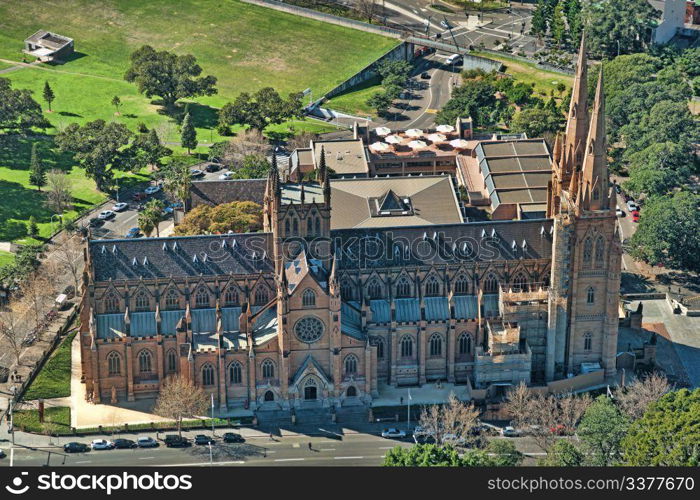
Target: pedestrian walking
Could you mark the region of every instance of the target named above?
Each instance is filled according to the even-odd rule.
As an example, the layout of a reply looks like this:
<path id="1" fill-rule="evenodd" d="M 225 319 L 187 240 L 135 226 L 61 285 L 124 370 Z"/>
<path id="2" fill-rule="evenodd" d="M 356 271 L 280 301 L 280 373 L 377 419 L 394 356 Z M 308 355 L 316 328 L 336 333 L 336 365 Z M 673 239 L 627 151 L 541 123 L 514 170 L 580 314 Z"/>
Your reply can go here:
<path id="1" fill-rule="evenodd" d="M 308 446 L 309 451 L 313 450 L 312 449 L 312 443 L 310 442 L 309 441 Z"/>

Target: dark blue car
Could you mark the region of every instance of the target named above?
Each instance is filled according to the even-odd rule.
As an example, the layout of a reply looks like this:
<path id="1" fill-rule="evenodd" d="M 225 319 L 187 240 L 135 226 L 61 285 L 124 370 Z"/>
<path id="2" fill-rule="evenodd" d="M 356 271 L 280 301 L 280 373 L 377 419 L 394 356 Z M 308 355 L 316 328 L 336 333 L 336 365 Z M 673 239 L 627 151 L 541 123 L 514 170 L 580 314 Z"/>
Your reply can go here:
<path id="1" fill-rule="evenodd" d="M 129 230 L 126 235 L 126 238 L 135 238 L 139 236 L 140 236 L 140 232 L 139 228 L 135 227 L 130 229 Z"/>

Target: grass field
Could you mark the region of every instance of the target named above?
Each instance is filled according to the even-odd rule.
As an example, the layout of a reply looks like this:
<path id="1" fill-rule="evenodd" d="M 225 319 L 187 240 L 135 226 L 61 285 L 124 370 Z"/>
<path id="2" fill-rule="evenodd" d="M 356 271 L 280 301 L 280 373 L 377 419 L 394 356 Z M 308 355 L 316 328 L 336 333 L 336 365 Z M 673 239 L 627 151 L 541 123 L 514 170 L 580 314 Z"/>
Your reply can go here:
<path id="1" fill-rule="evenodd" d="M 502 72 L 510 74 L 518 81 L 535 84 L 535 92 L 543 96 L 548 96 L 552 90 L 557 94 L 557 87 L 559 83 L 564 83 L 568 89 L 573 85 L 573 77 L 566 75 L 549 71 L 543 70 L 537 67 L 535 63 L 527 63 L 511 58 L 506 55 L 497 55 L 492 53 L 478 52 L 472 52 L 472 54 L 499 61 L 503 63 L 505 67 Z"/>
<path id="2" fill-rule="evenodd" d="M 32 400 L 41 398 L 46 399 L 70 396 L 71 392 L 70 386 L 71 372 L 71 343 L 75 336 L 75 332 L 66 337 L 53 353 L 31 384 L 24 396 L 24 400 Z"/>
<path id="3" fill-rule="evenodd" d="M 374 94 L 383 90 L 378 78 L 374 78 L 354 87 L 343 93 L 330 99 L 324 103 L 324 106 L 337 111 L 354 115 L 377 117 L 376 111 L 366 104 L 366 101 Z"/>
<path id="4" fill-rule="evenodd" d="M 14 426 L 26 432 L 39 433 L 47 433 L 48 429 L 54 435 L 65 435 L 71 433 L 70 420 L 70 407 L 47 407 L 44 411 L 44 421 L 42 424 L 39 420 L 38 410 L 18 410 L 13 413 L 13 422 Z"/>
<path id="5" fill-rule="evenodd" d="M 0 60 L 0 71 L 27 57 L 21 51 L 24 39 L 39 29 L 48 29 L 75 39 L 76 53 L 70 61 L 61 65 L 42 65 L 1 74 L 12 81 L 14 87 L 32 90 L 36 99 L 46 108 L 40 93 L 47 80 L 56 94 L 51 113 L 45 113 L 53 128 L 47 131 L 52 134 L 73 122 L 82 123 L 100 118 L 124 123 L 133 131 L 141 123 L 156 128 L 176 154 L 180 154 L 178 124 L 170 117 L 164 115 L 157 103 L 139 94 L 134 85 L 123 80 L 130 52 L 147 43 L 158 49 L 194 54 L 205 73 L 217 76 L 219 94 L 187 101 L 197 130 L 200 145 L 225 140 L 215 132 L 217 109 L 243 91 L 253 92 L 264 86 L 272 86 L 283 94 L 311 88 L 314 95 L 321 95 L 396 45 L 395 40 L 230 0 L 152 0 L 146 3 L 127 0 L 103 0 L 96 9 L 93 0 L 6 0 L 0 3 Z M 49 236 L 52 231 L 51 212 L 43 206 L 43 196 L 28 184 L 28 166 L 31 141 L 23 138 L 0 136 L 0 186 L 4 195 L 0 200 L 0 241 L 24 241 L 28 217 L 34 215 L 39 222 L 40 236 Z M 39 138 L 43 158 L 50 167 L 63 169 L 72 178 L 76 211 L 92 206 L 105 198 L 74 164 L 70 156 L 57 153 L 50 136 Z M 330 126 L 316 121 L 299 120 L 268 128 L 268 133 L 285 134 L 307 130 L 318 133 L 335 130 Z M 122 103 L 118 116 L 109 102 L 118 95 Z M 201 145 L 195 152 L 206 153 L 207 148 Z M 146 178 L 128 175 L 130 179 Z"/>

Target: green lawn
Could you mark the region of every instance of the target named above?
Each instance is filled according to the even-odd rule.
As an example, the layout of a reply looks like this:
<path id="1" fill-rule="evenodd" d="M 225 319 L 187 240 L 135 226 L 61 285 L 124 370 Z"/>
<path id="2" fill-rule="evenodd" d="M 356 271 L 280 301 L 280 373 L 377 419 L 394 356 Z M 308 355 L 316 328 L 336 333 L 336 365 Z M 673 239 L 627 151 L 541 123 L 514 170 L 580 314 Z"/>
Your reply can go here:
<path id="1" fill-rule="evenodd" d="M 32 400 L 41 398 L 46 399 L 70 396 L 71 392 L 70 386 L 71 372 L 71 343 L 76 334 L 74 331 L 64 339 L 51 356 L 34 380 L 24 395 L 24 400 Z"/>
<path id="2" fill-rule="evenodd" d="M 573 77 L 564 74 L 547 71 L 537 67 L 535 63 L 529 63 L 514 59 L 505 55 L 474 51 L 472 54 L 499 61 L 503 63 L 505 67 L 502 72 L 510 74 L 518 81 L 528 83 L 535 83 L 535 92 L 543 96 L 548 96 L 553 89 L 558 97 L 556 88 L 559 83 L 564 83 L 568 89 L 573 85 Z"/>
<path id="3" fill-rule="evenodd" d="M 46 407 L 44 413 L 44 423 L 39 422 L 39 417 L 38 410 L 18 410 L 13 413 L 13 425 L 18 428 L 26 432 L 39 433 L 47 433 L 47 425 L 50 429 L 52 435 L 63 435 L 71 433 L 70 420 L 70 407 Z"/>
<path id="4" fill-rule="evenodd" d="M 374 78 L 354 87 L 345 92 L 330 99 L 324 103 L 325 107 L 338 111 L 354 115 L 377 117 L 376 111 L 366 104 L 366 101 L 374 94 L 383 90 L 383 88 L 380 83 L 379 78 Z"/>
<path id="5" fill-rule="evenodd" d="M 9 264 L 14 261 L 14 254 L 10 253 L 11 252 L 1 251 L 0 249 L 0 267 Z"/>

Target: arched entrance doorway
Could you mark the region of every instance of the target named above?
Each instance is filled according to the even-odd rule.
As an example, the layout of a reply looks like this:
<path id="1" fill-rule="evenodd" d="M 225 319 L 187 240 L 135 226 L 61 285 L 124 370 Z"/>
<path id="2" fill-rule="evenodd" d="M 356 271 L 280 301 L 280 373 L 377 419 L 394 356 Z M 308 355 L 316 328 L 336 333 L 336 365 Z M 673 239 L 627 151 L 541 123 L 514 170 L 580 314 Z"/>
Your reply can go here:
<path id="1" fill-rule="evenodd" d="M 267 391 L 264 395 L 264 401 L 266 402 L 270 402 L 274 401 L 274 393 L 271 391 Z"/>
<path id="2" fill-rule="evenodd" d="M 313 378 L 309 378 L 305 383 L 304 388 L 304 401 L 313 401 L 317 400 L 318 396 L 318 390 L 316 382 Z"/>
<path id="3" fill-rule="evenodd" d="M 346 396 L 349 397 L 356 397 L 357 395 L 357 391 L 355 387 L 353 386 L 349 386 L 346 392 Z"/>

